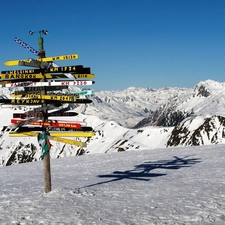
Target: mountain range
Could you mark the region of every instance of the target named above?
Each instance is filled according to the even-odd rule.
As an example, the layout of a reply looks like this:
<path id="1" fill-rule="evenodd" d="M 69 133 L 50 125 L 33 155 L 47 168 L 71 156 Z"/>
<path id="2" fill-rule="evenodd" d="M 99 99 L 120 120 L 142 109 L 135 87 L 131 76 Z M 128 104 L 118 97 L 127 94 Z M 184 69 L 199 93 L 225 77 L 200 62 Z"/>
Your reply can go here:
<path id="1" fill-rule="evenodd" d="M 186 146 L 216 144 L 225 143 L 225 83 L 209 80 L 198 82 L 193 88 L 175 88 L 171 87 L 155 89 L 151 88 L 140 88 L 132 87 L 119 91 L 96 91 L 94 95 L 88 97 L 94 102 L 86 105 L 70 105 L 71 110 L 80 113 L 74 118 L 66 117 L 67 120 L 85 121 L 87 125 L 93 127 L 96 135 L 88 139 L 78 138 L 78 140 L 86 141 L 87 147 L 83 148 L 52 141 L 52 147 L 50 153 L 52 158 L 58 158 L 77 155 L 88 154 L 113 152 L 120 151 L 165 148 L 177 146 Z M 41 152 L 40 148 L 35 137 L 9 137 L 8 132 L 2 132 L 0 138 L 0 165 L 4 166 L 21 163 L 40 160 Z M 21 107 L 6 108 L 2 107 L 0 110 L 0 127 L 10 124 L 13 112 L 23 112 L 31 108 Z M 1 96 L 5 98 L 9 98 L 12 90 L 2 88 L 0 91 Z M 74 91 L 79 90 L 76 86 L 69 90 Z"/>

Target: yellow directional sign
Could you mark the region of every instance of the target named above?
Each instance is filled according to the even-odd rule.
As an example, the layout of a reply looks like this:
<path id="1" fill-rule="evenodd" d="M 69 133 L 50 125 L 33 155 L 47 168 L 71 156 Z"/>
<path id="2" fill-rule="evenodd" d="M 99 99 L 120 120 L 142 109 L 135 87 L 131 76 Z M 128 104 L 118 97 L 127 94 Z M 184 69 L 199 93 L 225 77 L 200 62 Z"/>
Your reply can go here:
<path id="1" fill-rule="evenodd" d="M 82 147 L 85 147 L 86 145 L 86 143 L 78 141 L 62 138 L 59 137 L 49 136 L 49 139 L 52 140 L 65 143 L 68 144 L 74 145 Z M 39 133 L 40 132 L 25 132 L 21 133 L 11 132 L 10 131 L 9 136 L 14 137 L 25 137 L 32 136 L 37 137 Z"/>
<path id="2" fill-rule="evenodd" d="M 67 144 L 76 145 L 82 147 L 86 147 L 86 143 L 78 141 L 67 139 L 62 138 L 58 137 L 49 137 L 50 140 L 52 140 L 65 143 Z"/>
<path id="3" fill-rule="evenodd" d="M 49 95 L 33 94 L 35 93 L 31 94 L 27 93 L 29 94 L 12 94 L 12 97 L 18 98 L 22 98 L 22 97 L 24 98 L 37 99 L 54 100 L 63 101 L 67 101 L 76 102 L 76 95 Z"/>
<path id="4" fill-rule="evenodd" d="M 29 98 L 18 99 L 14 98 L 16 99 L 0 99 L 0 104 L 13 105 L 34 105 L 51 104 L 57 104 L 57 106 L 59 102 L 69 103 L 74 102 L 72 103 L 87 104 L 92 102 L 92 100 L 91 99 L 83 98 L 77 98 L 76 101 L 72 101 L 64 99 L 59 100 L 47 99 L 31 99 L 33 98 L 27 99 Z"/>
<path id="5" fill-rule="evenodd" d="M 49 79 L 66 78 L 67 78 L 67 76 L 63 74 L 53 74 L 55 75 L 50 74 L 46 74 L 44 75 L 40 73 L 41 74 L 1 74 L 1 79 L 25 79 L 23 80 L 42 79 L 44 78 Z M 91 79 L 94 78 L 94 74 L 72 74 L 73 77 L 77 79 L 82 78 L 87 78 Z"/>
<path id="6" fill-rule="evenodd" d="M 75 132 L 69 131 L 70 132 L 66 131 L 59 131 L 61 132 L 55 131 L 53 131 L 48 134 L 52 137 L 90 137 L 94 136 L 94 132 L 90 132 L 74 131 Z M 18 137 L 33 136 L 37 136 L 38 134 L 38 132 L 10 132 L 9 135 L 11 137 Z"/>
<path id="7" fill-rule="evenodd" d="M 78 54 L 68 54 L 70 55 L 65 55 L 49 57 L 41 58 L 32 59 L 22 60 L 11 60 L 4 63 L 5 66 L 16 66 L 20 64 L 21 61 L 23 64 L 23 62 L 28 63 L 32 61 L 33 60 L 39 62 L 49 62 L 61 60 L 71 60 L 76 59 L 78 58 Z"/>

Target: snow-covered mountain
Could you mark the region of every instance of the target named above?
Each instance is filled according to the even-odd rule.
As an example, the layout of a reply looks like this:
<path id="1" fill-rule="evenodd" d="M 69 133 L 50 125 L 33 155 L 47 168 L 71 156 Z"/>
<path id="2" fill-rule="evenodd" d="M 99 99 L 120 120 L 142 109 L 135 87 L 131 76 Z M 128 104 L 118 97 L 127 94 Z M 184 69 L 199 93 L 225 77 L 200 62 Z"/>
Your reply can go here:
<path id="1" fill-rule="evenodd" d="M 98 116 L 103 119 L 112 120 L 116 122 L 124 127 L 131 128 L 135 126 L 139 121 L 151 114 L 160 106 L 166 103 L 177 96 L 185 93 L 190 89 L 186 88 L 172 88 L 172 87 L 156 89 L 148 88 L 139 88 L 131 87 L 121 91 L 102 91 L 96 92 L 94 96 L 90 97 L 94 103 L 83 106 L 85 105 L 80 105 L 75 109 L 79 112 L 85 113 L 87 115 L 94 115 Z"/>
<path id="2" fill-rule="evenodd" d="M 209 80 L 205 80 L 207 81 L 202 81 L 197 84 L 193 89 L 189 89 L 179 95 L 175 96 L 155 110 L 152 114 L 145 118 L 136 125 L 135 128 L 146 126 L 175 126 L 179 123 L 184 119 L 190 116 L 198 115 L 207 116 L 221 115 L 225 115 L 224 108 L 225 110 L 225 83 L 220 83 L 215 81 Z"/>
<path id="3" fill-rule="evenodd" d="M 163 148 L 174 146 L 187 146 L 225 143 L 225 104 L 224 97 L 225 83 L 221 83 L 209 80 L 199 82 L 194 88 L 167 88 L 163 89 L 137 88 L 132 87 L 122 91 L 104 91 L 96 92 L 94 96 L 90 97 L 94 102 L 87 105 L 73 105 L 71 110 L 80 113 L 74 118 L 66 118 L 67 120 L 86 121 L 87 125 L 93 127 L 96 136 L 87 139 L 83 138 L 77 139 L 86 142 L 87 147 L 83 148 L 52 141 L 51 158 L 57 158 L 85 154 L 103 153 L 132 150 Z M 40 159 L 41 151 L 35 137 L 9 137 L 7 132 L 2 132 L 0 139 L 0 165 L 10 165 L 25 162 L 35 161 Z M 10 124 L 13 112 L 23 112 L 29 108 L 0 108 L 0 127 Z M 2 89 L 1 95 L 8 98 L 11 93 Z M 136 124 L 136 129 L 129 128 Z"/>
<path id="4" fill-rule="evenodd" d="M 167 143 L 167 146 L 182 146 L 203 145 L 214 144 L 225 143 L 225 117 L 223 116 L 216 115 L 214 116 L 196 116 L 190 117 L 184 120 L 178 125 L 174 128 L 169 139 Z"/>
<path id="5" fill-rule="evenodd" d="M 78 112 L 87 115 L 94 115 L 100 117 L 101 119 L 112 120 L 116 122 L 124 127 L 131 128 L 137 124 L 138 122 L 152 113 L 160 106 L 166 103 L 175 97 L 187 92 L 187 91 L 191 89 L 185 88 L 174 88 L 172 87 L 155 89 L 151 88 L 139 88 L 131 87 L 124 90 L 118 91 L 96 91 L 94 95 L 89 97 L 94 101 L 90 104 L 84 105 L 82 104 L 78 105 L 74 105 L 74 109 Z M 0 88 L 0 95 L 9 98 L 14 89 L 9 90 L 6 88 Z M 70 86 L 68 91 L 73 92 L 81 90 L 76 86 Z"/>

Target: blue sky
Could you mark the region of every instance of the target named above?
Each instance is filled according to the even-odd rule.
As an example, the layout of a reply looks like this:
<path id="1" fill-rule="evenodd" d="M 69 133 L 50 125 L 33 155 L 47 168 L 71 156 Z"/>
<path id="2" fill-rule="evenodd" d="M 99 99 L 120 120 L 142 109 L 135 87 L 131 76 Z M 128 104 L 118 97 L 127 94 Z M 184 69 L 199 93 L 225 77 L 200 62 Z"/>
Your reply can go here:
<path id="1" fill-rule="evenodd" d="M 9 0 L 1 3 L 1 18 L 0 22 L 1 30 L 0 54 L 1 70 L 19 69 L 15 67 L 6 67 L 3 63 L 8 60 L 15 59 L 27 59 L 35 56 L 15 42 L 13 38 L 17 37 L 38 50 L 38 34 L 29 35 L 29 30 L 38 31 L 45 29 L 50 33 L 44 39 L 44 45 L 47 56 L 51 56 L 75 53 L 79 53 L 79 59 L 71 61 L 58 62 L 59 65 L 83 65 L 91 68 L 91 72 L 95 74 L 95 83 L 93 87 L 96 90 L 121 90 L 131 86 L 159 88 L 168 87 L 192 87 L 200 81 L 210 79 L 221 82 L 225 82 L 225 0 L 219 0 L 89 0 L 41 0 L 37 1 L 25 0 L 19 1 Z"/>

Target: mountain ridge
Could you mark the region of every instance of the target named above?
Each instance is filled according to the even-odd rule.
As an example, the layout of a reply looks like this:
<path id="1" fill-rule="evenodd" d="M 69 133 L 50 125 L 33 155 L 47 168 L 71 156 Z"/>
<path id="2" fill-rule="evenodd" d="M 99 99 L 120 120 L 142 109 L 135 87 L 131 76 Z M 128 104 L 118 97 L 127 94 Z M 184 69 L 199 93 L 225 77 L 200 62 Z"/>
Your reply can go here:
<path id="1" fill-rule="evenodd" d="M 133 150 L 164 148 L 175 146 L 186 146 L 225 143 L 225 95 L 224 93 L 225 87 L 224 83 L 220 83 L 212 80 L 198 82 L 193 88 L 168 88 L 157 90 L 132 87 L 122 91 L 107 91 L 95 92 L 95 95 L 90 97 L 94 103 L 86 106 L 81 106 L 75 105 L 71 106 L 71 110 L 79 113 L 75 120 L 87 122 L 88 126 L 94 127 L 95 136 L 88 138 L 74 138 L 74 139 L 83 141 L 87 144 L 86 148 L 69 145 L 52 141 L 51 158 L 58 158 L 86 154 L 91 154 Z M 9 137 L 7 132 L 3 132 L 0 136 L 0 165 L 3 166 L 27 162 L 40 160 L 41 151 L 38 145 L 36 138 L 32 137 L 19 138 Z M 0 117 L 5 119 L 0 121 L 0 127 L 10 124 L 10 120 L 13 112 L 23 112 L 28 109 L 22 107 L 18 108 L 0 108 Z M 136 123 L 142 117 L 146 119 L 141 127 L 132 128 L 121 126 L 131 121 L 129 125 Z M 8 96 L 11 94 L 5 91 L 3 95 Z M 74 120 L 74 118 L 67 117 L 66 120 Z M 126 115 L 126 110 L 131 110 L 129 111 Z"/>

